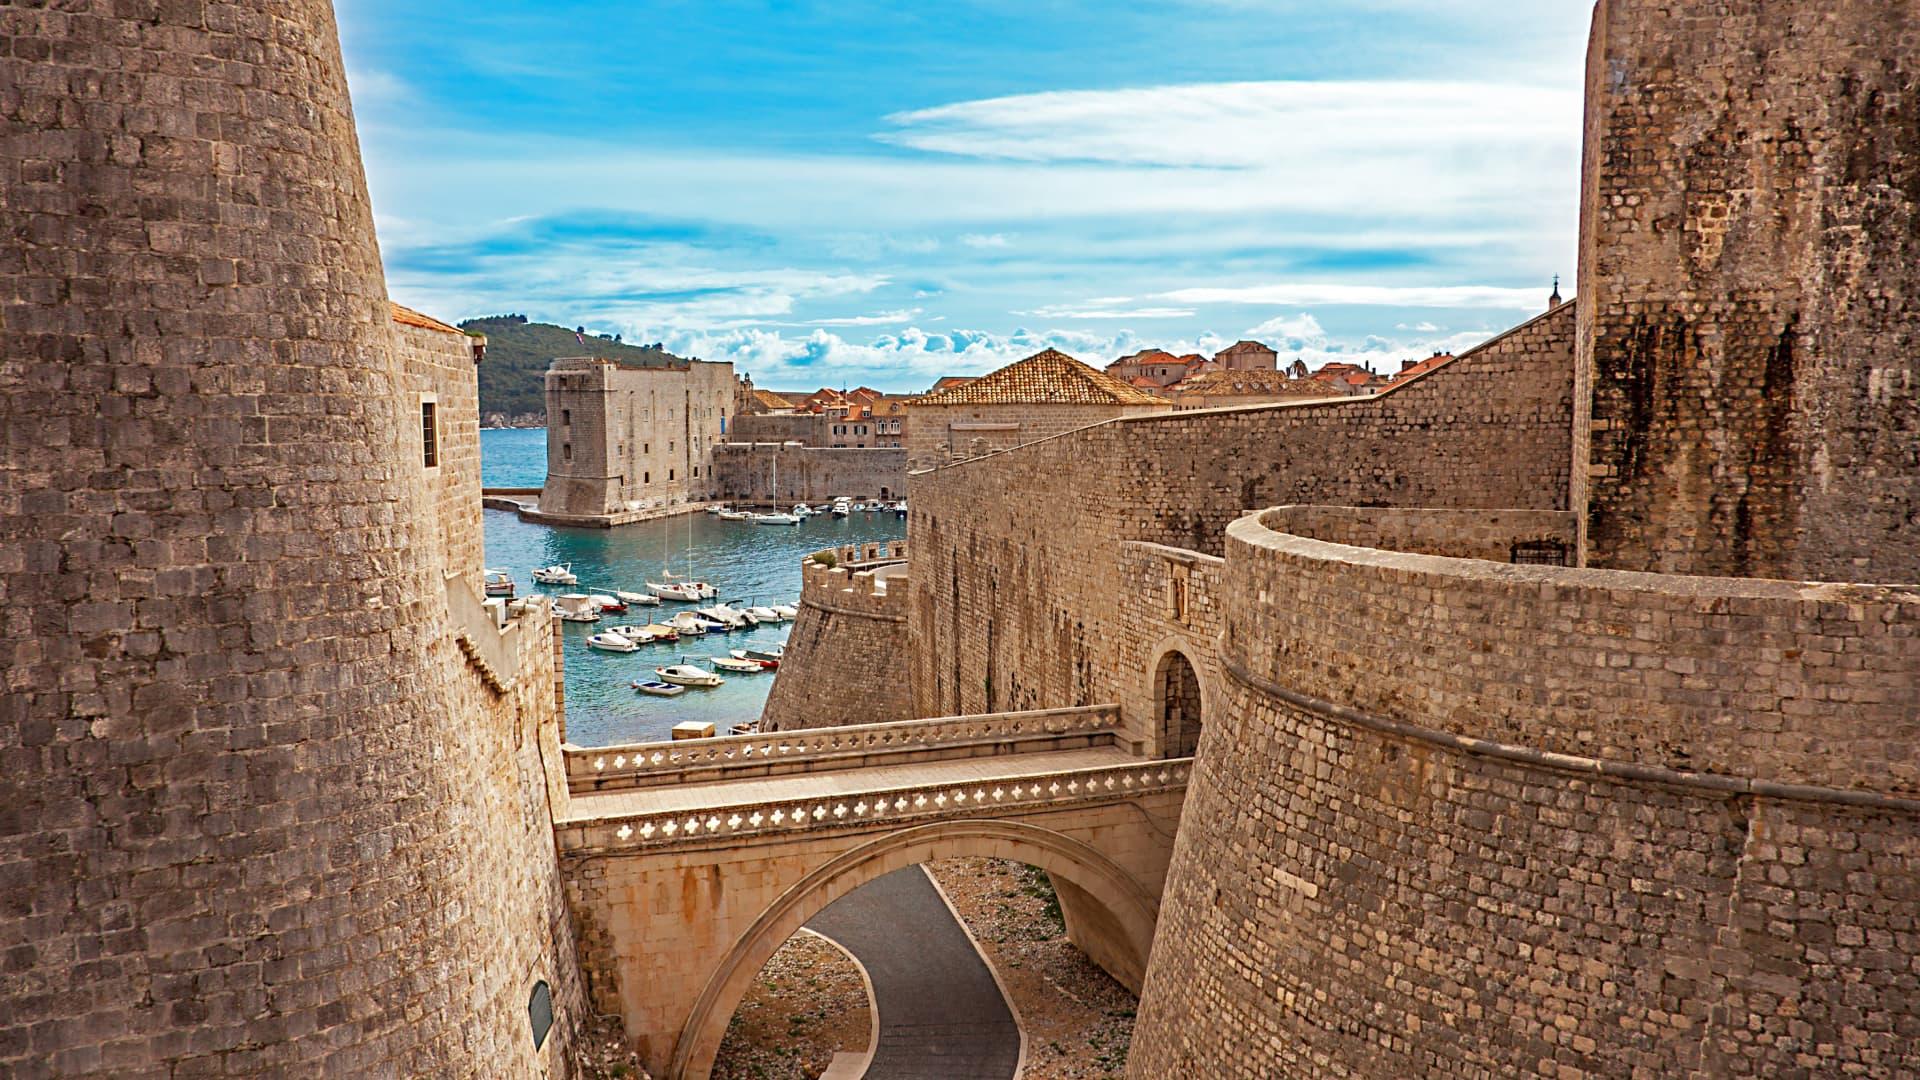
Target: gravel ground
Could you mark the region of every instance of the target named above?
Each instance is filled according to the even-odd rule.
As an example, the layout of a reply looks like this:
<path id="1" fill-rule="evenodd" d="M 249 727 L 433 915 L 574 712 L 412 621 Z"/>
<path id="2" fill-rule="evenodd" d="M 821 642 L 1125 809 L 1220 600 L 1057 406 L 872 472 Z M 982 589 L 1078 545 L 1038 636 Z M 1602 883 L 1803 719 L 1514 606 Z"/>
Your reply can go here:
<path id="1" fill-rule="evenodd" d="M 712 1077 L 716 1080 L 815 1080 L 828 1068 L 836 1052 L 865 1052 L 870 1042 L 872 1019 L 865 985 L 857 967 L 835 947 L 811 934 L 801 933 L 788 940 L 767 963 L 732 1018 L 721 1045 Z"/>
<path id="2" fill-rule="evenodd" d="M 1056 1080 L 1123 1076 L 1138 1000 L 1068 941 L 1050 881 L 1043 872 L 1020 863 L 986 858 L 959 858 L 927 864 L 995 968 L 1019 1014 L 1026 1038 L 1026 1061 L 1021 1080 Z"/>
<path id="3" fill-rule="evenodd" d="M 650 1080 L 650 1075 L 641 1064 L 638 1055 L 627 1044 L 619 1020 L 615 1017 L 595 1015 L 589 1021 L 584 1036 L 584 1048 L 579 1056 L 583 1080 Z"/>

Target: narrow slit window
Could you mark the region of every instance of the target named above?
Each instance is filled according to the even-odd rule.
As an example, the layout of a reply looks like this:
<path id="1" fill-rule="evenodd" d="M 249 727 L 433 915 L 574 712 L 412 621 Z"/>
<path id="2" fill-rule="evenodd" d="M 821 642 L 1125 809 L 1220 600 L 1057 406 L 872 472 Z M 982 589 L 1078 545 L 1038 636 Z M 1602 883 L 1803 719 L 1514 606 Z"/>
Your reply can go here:
<path id="1" fill-rule="evenodd" d="M 436 402 L 422 402 L 421 409 L 424 465 L 429 468 L 438 467 L 438 451 Z"/>
<path id="2" fill-rule="evenodd" d="M 563 461 L 570 462 L 574 459 L 570 443 L 563 443 Z"/>

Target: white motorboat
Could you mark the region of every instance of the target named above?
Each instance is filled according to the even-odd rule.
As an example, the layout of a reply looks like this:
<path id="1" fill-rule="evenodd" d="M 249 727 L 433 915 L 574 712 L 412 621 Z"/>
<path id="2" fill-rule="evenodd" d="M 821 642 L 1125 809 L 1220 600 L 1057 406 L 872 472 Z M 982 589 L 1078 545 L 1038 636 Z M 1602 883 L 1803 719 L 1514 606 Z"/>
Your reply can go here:
<path id="1" fill-rule="evenodd" d="M 628 606 L 657 606 L 662 602 L 659 597 L 650 594 L 616 590 L 613 595 Z"/>
<path id="2" fill-rule="evenodd" d="M 655 673 L 664 681 L 676 685 L 708 688 L 723 685 L 725 680 L 719 675 L 690 664 L 683 663 L 655 669 Z"/>
<path id="3" fill-rule="evenodd" d="M 726 512 L 728 508 L 722 504 L 712 504 L 707 506 L 705 512 L 709 514 L 718 514 Z"/>
<path id="4" fill-rule="evenodd" d="M 685 692 L 685 687 L 659 681 L 635 681 L 630 684 L 632 688 L 640 692 L 660 696 L 675 696 Z"/>
<path id="5" fill-rule="evenodd" d="M 696 614 L 728 629 L 740 629 L 750 625 L 748 618 L 743 612 L 724 604 L 696 609 Z"/>
<path id="6" fill-rule="evenodd" d="M 756 658 L 749 655 L 746 649 L 735 649 L 730 651 L 730 655 L 735 659 L 753 663 L 766 670 L 776 670 L 780 665 L 780 661 L 776 659 L 770 659 Z"/>
<path id="7" fill-rule="evenodd" d="M 692 612 L 683 611 L 669 619 L 666 624 L 682 636 L 700 636 L 708 632 L 708 622 Z"/>
<path id="8" fill-rule="evenodd" d="M 833 517 L 844 518 L 848 516 L 853 508 L 852 499 L 845 497 L 838 497 L 833 501 L 830 511 Z"/>
<path id="9" fill-rule="evenodd" d="M 627 609 L 627 605 L 613 595 L 605 594 L 592 594 L 590 598 L 604 612 L 624 613 Z"/>
<path id="10" fill-rule="evenodd" d="M 673 642 L 678 639 L 678 629 L 666 623 L 652 623 L 640 628 L 650 635 L 653 641 Z"/>
<path id="11" fill-rule="evenodd" d="M 609 628 L 606 632 L 624 637 L 638 644 L 651 644 L 657 637 L 650 627 L 637 625 L 623 625 Z"/>
<path id="12" fill-rule="evenodd" d="M 697 592 L 697 598 L 704 599 L 710 599 L 716 597 L 717 591 L 715 587 L 709 583 L 702 581 L 690 581 L 685 584 Z"/>
<path id="13" fill-rule="evenodd" d="M 761 646 L 750 646 L 740 650 L 739 654 L 744 659 L 779 661 L 783 659 L 785 649 L 784 645 Z"/>
<path id="14" fill-rule="evenodd" d="M 554 611 L 563 621 L 574 622 L 597 622 L 601 616 L 600 609 L 591 596 L 584 594 L 564 594 L 554 599 Z"/>
<path id="15" fill-rule="evenodd" d="M 763 670 L 762 666 L 754 661 L 741 659 L 728 656 L 713 656 L 708 659 L 716 670 L 725 672 L 746 673 L 756 674 Z"/>
<path id="16" fill-rule="evenodd" d="M 683 602 L 694 602 L 702 597 L 693 583 L 671 582 L 649 582 L 645 584 L 651 594 L 662 599 Z"/>
<path id="17" fill-rule="evenodd" d="M 501 569 L 485 569 L 484 574 L 484 595 L 489 596 L 501 596 L 510 598 L 514 596 L 516 589 L 516 584 L 509 571 Z"/>
<path id="18" fill-rule="evenodd" d="M 757 719 L 733 724 L 728 733 L 733 736 L 741 736 L 759 734 L 759 721 Z"/>
<path id="19" fill-rule="evenodd" d="M 615 653 L 631 653 L 637 651 L 639 644 L 625 635 L 611 632 L 603 632 L 591 635 L 587 640 L 588 648 Z"/>
<path id="20" fill-rule="evenodd" d="M 578 577 L 570 570 L 570 564 L 557 564 L 531 570 L 531 577 L 536 583 L 552 585 L 578 585 Z"/>
<path id="21" fill-rule="evenodd" d="M 796 526 L 801 523 L 801 518 L 793 514 L 770 513 L 755 515 L 753 519 L 756 525 Z"/>
<path id="22" fill-rule="evenodd" d="M 811 507 L 803 503 L 798 503 L 793 506 L 790 512 L 793 516 L 803 519 L 808 517 L 815 516 L 817 512 Z"/>
<path id="23" fill-rule="evenodd" d="M 791 621 L 797 618 L 797 607 L 789 604 L 775 604 L 770 606 L 771 610 L 781 619 L 785 621 Z"/>
<path id="24" fill-rule="evenodd" d="M 909 512 L 907 501 L 903 499 L 894 506 L 894 512 L 898 518 L 906 518 Z"/>
<path id="25" fill-rule="evenodd" d="M 735 511 L 727 510 L 719 513 L 719 517 L 723 520 L 734 521 L 750 520 L 753 516 L 751 513 L 744 511 Z"/>
<path id="26" fill-rule="evenodd" d="M 772 607 L 756 605 L 744 609 L 747 615 L 756 619 L 761 623 L 768 623 L 780 621 L 781 617 Z"/>

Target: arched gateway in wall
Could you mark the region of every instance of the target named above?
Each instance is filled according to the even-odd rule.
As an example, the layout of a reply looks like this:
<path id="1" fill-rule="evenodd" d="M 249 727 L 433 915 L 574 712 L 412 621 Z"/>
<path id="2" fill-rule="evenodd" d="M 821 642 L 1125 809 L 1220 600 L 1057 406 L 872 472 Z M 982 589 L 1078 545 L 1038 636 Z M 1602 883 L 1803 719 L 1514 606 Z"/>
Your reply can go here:
<path id="1" fill-rule="evenodd" d="M 965 820 L 915 827 L 862 844 L 820 866 L 780 894 L 722 958 L 699 997 L 677 1042 L 669 1077 L 708 1077 L 727 1025 L 750 984 L 783 943 L 826 906 L 863 885 L 902 868 L 945 858 L 983 856 L 1019 861 L 1045 870 L 1057 885 L 1071 934 L 1119 980 L 1137 990 L 1143 977 L 1158 912 L 1158 899 L 1124 868 L 1088 844 L 1049 829 L 1020 822 Z"/>
<path id="2" fill-rule="evenodd" d="M 1203 708 L 1199 678 L 1192 663 L 1181 651 L 1170 651 L 1161 659 L 1154 676 L 1154 708 L 1162 757 L 1171 758 L 1190 757 L 1196 753 L 1202 728 Z"/>

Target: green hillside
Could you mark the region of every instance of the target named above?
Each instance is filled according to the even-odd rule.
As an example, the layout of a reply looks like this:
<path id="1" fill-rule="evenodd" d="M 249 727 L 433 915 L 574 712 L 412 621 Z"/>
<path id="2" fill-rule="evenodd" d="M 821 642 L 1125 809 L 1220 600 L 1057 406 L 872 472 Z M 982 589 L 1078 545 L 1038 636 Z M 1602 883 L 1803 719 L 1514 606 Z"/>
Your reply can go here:
<path id="1" fill-rule="evenodd" d="M 593 355 L 641 365 L 664 365 L 679 359 L 656 345 L 638 346 L 621 343 L 614 336 L 586 333 L 584 347 L 573 330 L 556 325 L 530 322 L 522 315 L 502 315 L 473 319 L 459 324 L 461 329 L 487 334 L 487 355 L 479 370 L 480 413 L 541 414 L 544 410 L 543 375 L 555 358 Z"/>

